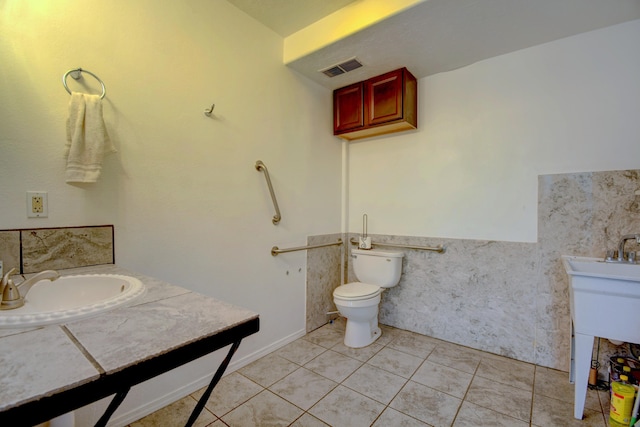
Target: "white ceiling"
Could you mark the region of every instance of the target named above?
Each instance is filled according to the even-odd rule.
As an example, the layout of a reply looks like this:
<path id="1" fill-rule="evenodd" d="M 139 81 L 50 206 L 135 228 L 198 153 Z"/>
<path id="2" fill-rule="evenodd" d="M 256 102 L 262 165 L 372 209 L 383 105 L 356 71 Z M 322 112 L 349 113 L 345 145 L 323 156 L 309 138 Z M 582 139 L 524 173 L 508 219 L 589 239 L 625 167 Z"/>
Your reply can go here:
<path id="1" fill-rule="evenodd" d="M 405 66 L 418 78 L 463 67 L 485 59 L 566 37 L 640 18 L 640 0 L 427 0 L 353 34 L 286 64 L 311 79 L 326 87 L 333 89 Z M 284 38 L 349 4 L 364 0 L 227 0 Z M 317 71 L 351 58 L 356 56 L 365 66 L 349 73 L 330 78 Z"/>

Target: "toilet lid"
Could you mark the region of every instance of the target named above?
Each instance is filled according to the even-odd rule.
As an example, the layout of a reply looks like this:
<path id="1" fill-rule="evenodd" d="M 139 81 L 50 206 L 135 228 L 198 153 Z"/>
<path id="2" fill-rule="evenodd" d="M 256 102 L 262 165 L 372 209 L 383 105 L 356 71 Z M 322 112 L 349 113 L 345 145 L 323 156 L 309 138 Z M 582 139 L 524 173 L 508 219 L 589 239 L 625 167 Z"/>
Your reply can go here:
<path id="1" fill-rule="evenodd" d="M 373 296 L 381 290 L 380 286 L 364 283 L 358 282 L 354 282 L 337 287 L 334 291 L 334 296 L 346 299 L 361 299 L 364 297 Z"/>

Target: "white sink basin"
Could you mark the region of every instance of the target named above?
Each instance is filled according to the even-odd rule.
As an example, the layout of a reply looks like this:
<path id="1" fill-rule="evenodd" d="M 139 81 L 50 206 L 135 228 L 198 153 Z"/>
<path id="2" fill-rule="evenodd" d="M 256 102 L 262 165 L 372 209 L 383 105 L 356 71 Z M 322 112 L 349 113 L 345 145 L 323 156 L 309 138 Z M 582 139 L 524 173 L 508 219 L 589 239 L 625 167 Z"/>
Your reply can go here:
<path id="1" fill-rule="evenodd" d="M 617 263 L 606 263 L 602 259 L 568 256 L 563 256 L 562 261 L 570 280 L 570 298 L 572 327 L 570 381 L 575 382 L 574 405 L 574 418 L 581 419 L 583 414 L 589 371 L 593 349 L 594 337 L 598 337 L 627 342 L 640 343 L 640 265 Z"/>
<path id="2" fill-rule="evenodd" d="M 606 263 L 602 259 L 581 257 L 563 256 L 562 258 L 565 269 L 570 278 L 571 311 L 575 332 L 629 342 L 640 342 L 640 264 Z"/>
<path id="3" fill-rule="evenodd" d="M 564 256 L 563 261 L 568 274 L 573 275 L 609 278 L 617 280 L 640 281 L 640 264 L 632 264 L 612 262 L 605 262 L 601 259 L 597 258 L 592 258 L 568 256 Z"/>
<path id="4" fill-rule="evenodd" d="M 25 297 L 25 305 L 19 308 L 11 310 L 0 310 L 0 328 L 19 328 L 67 322 L 95 315 L 123 305 L 145 293 L 145 286 L 140 280 L 129 276 L 109 274 L 90 274 L 86 275 L 64 276 L 55 281 L 43 280 L 34 284 Z"/>

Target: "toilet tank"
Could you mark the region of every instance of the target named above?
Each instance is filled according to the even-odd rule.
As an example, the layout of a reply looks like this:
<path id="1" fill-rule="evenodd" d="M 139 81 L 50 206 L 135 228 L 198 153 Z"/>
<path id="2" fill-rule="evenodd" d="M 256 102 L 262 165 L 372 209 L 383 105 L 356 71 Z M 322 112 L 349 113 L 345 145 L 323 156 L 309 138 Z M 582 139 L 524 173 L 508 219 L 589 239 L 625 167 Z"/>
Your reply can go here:
<path id="1" fill-rule="evenodd" d="M 382 250 L 370 250 L 352 249 L 352 260 L 354 272 L 357 278 L 360 282 L 377 285 L 386 288 L 392 287 L 397 285 L 400 279 L 401 274 L 403 253 L 398 251 Z"/>

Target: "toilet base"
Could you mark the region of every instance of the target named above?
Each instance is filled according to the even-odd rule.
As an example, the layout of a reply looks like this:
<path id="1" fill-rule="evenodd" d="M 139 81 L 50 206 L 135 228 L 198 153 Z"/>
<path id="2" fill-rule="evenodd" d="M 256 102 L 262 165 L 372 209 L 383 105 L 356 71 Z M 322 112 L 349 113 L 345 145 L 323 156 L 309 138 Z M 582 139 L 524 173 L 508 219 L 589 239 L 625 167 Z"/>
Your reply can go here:
<path id="1" fill-rule="evenodd" d="M 377 323 L 377 315 L 375 318 L 370 321 L 360 322 L 353 320 L 347 319 L 344 342 L 344 345 L 351 348 L 360 348 L 368 346 L 377 340 L 382 334 L 382 332 Z"/>

